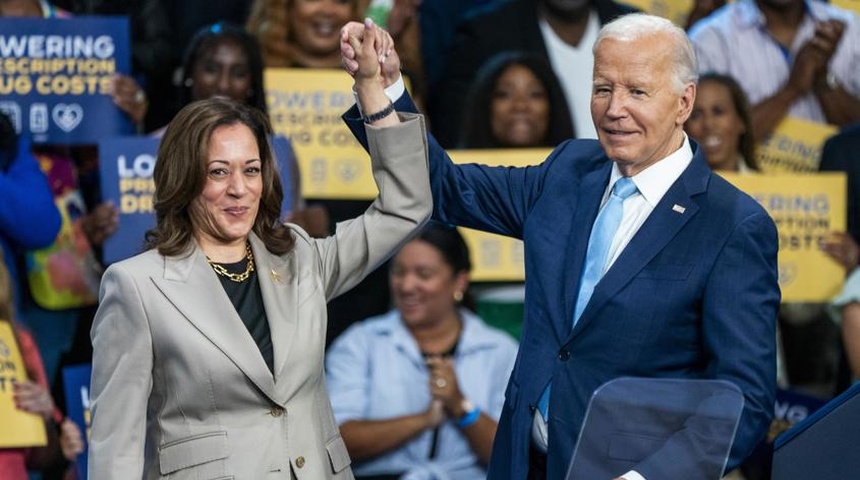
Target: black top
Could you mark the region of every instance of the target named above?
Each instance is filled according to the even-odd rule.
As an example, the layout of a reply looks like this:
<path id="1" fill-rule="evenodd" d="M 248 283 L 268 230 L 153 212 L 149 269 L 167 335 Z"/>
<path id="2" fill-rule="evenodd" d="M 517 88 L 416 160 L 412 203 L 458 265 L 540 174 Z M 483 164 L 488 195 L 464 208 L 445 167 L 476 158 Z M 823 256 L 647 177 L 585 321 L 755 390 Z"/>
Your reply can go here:
<path id="1" fill-rule="evenodd" d="M 224 276 L 217 275 L 220 281 L 246 328 L 257 345 L 270 372 L 274 371 L 274 362 L 272 341 L 261 290 L 255 269 L 244 282 L 235 282 Z M 246 271 L 248 259 L 247 258 L 235 263 L 217 263 L 231 273 L 241 274 Z"/>

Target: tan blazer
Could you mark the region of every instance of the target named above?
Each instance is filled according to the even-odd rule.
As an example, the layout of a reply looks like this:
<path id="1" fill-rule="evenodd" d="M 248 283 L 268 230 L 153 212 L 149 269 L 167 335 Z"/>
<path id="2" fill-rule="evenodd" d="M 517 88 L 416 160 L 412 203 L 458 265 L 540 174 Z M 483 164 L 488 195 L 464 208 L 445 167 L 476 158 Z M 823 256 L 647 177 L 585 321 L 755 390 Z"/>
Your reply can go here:
<path id="1" fill-rule="evenodd" d="M 350 459 L 333 418 L 325 383 L 323 357 L 327 323 L 326 301 L 352 287 L 388 256 L 429 217 L 432 206 L 428 177 L 426 137 L 422 117 L 403 116 L 406 123 L 382 130 L 368 127 L 374 178 L 381 193 L 363 216 L 338 224 L 335 236 L 315 240 L 295 225 L 296 249 L 280 257 L 270 254 L 256 235 L 250 239 L 274 348 L 274 376 L 269 371 L 257 347 L 196 243 L 186 256 L 166 258 L 153 250 L 110 266 L 102 281 L 99 307 L 93 326 L 92 427 L 89 458 L 90 480 L 167 479 L 185 480 L 351 479 Z"/>

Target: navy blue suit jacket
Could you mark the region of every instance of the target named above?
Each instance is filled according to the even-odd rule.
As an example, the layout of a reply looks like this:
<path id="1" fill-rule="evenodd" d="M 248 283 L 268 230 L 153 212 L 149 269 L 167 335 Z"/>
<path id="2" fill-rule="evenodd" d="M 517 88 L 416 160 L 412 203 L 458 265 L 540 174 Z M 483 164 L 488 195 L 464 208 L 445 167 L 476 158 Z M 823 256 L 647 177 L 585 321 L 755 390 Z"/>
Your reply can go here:
<path id="1" fill-rule="evenodd" d="M 507 388 L 505 403 L 496 435 L 488 479 L 523 479 L 527 475 L 532 418 L 542 391 L 552 381 L 549 417 L 548 479 L 564 477 L 593 391 L 606 382 L 622 376 L 725 379 L 739 386 L 746 403 L 727 467 L 738 465 L 770 428 L 775 398 L 775 326 L 780 295 L 777 277 L 777 231 L 771 218 L 757 202 L 712 172 L 694 143 L 694 159 L 673 185 L 599 283 L 573 331 L 571 326 L 589 235 L 613 166 L 596 140 L 572 140 L 559 145 L 541 165 L 521 168 L 455 164 L 430 136 L 430 170 L 435 218 L 445 222 L 522 239 L 525 252 L 525 309 L 519 354 Z M 634 468 L 647 479 L 686 478 L 679 451 L 645 458 Z M 365 131 L 355 108 L 343 117 L 361 142 Z M 406 94 L 394 104 L 399 111 L 415 111 Z M 678 445 L 694 448 L 695 442 L 674 442 Z"/>

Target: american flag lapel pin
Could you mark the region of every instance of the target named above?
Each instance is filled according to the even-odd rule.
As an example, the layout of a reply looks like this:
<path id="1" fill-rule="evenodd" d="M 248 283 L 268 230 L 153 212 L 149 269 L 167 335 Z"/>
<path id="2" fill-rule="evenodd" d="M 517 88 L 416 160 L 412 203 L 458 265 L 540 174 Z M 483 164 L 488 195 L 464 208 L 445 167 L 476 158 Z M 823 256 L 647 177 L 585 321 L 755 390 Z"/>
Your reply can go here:
<path id="1" fill-rule="evenodd" d="M 679 214 L 683 214 L 685 212 L 686 208 L 680 205 L 676 204 L 674 204 L 672 208 L 673 211 L 679 213 Z"/>

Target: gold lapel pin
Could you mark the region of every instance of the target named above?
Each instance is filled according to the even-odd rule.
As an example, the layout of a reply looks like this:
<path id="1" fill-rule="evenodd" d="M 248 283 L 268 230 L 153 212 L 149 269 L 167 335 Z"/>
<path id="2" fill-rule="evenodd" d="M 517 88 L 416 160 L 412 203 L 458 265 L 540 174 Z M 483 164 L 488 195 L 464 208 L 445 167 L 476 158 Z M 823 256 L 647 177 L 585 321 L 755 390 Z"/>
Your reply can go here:
<path id="1" fill-rule="evenodd" d="M 271 273 L 273 279 L 276 283 L 283 284 L 284 282 L 282 277 L 273 269 L 272 268 Z"/>

